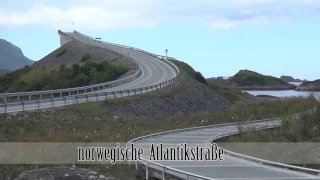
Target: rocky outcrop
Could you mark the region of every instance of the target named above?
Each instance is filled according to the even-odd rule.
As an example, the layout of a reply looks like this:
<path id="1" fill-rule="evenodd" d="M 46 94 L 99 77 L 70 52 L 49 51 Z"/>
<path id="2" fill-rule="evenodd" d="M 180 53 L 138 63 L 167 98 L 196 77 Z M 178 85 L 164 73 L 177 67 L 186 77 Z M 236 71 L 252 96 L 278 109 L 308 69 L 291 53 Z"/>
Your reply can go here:
<path id="1" fill-rule="evenodd" d="M 297 87 L 296 90 L 299 91 L 320 91 L 320 80 L 316 80 L 314 81 L 304 82 Z"/>

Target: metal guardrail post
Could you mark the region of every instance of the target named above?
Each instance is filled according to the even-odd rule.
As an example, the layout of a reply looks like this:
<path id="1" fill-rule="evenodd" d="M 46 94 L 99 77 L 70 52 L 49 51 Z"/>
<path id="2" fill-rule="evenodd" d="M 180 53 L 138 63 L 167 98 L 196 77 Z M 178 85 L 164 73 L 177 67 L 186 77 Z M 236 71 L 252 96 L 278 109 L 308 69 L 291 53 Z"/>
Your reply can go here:
<path id="1" fill-rule="evenodd" d="M 76 104 L 78 104 L 78 95 L 76 95 Z"/>
<path id="2" fill-rule="evenodd" d="M 98 96 L 99 96 L 97 92 L 96 94 L 96 101 L 98 101 Z"/>
<path id="3" fill-rule="evenodd" d="M 37 101 L 38 105 L 38 109 L 40 109 L 40 101 L 38 97 Z"/>
<path id="4" fill-rule="evenodd" d="M 134 92 L 136 96 L 136 89 L 134 89 Z"/>
<path id="5" fill-rule="evenodd" d="M 135 166 L 137 172 L 138 169 L 138 161 L 135 161 Z"/>
<path id="6" fill-rule="evenodd" d="M 31 100 L 31 96 L 33 95 L 29 95 L 29 100 Z"/>
<path id="7" fill-rule="evenodd" d="M 122 98 L 123 96 L 123 95 L 122 91 L 120 91 L 121 95 Z"/>
<path id="8" fill-rule="evenodd" d="M 54 101 L 52 97 L 51 96 L 52 107 L 54 107 Z"/>
<path id="9" fill-rule="evenodd" d="M 5 100 L 4 104 L 5 108 L 5 113 L 7 113 L 7 102 Z"/>
<path id="10" fill-rule="evenodd" d="M 107 92 L 104 93 L 106 97 L 107 100 L 108 98 L 108 93 Z"/>
<path id="11" fill-rule="evenodd" d="M 113 95 L 115 99 L 116 97 L 115 92 L 113 92 Z"/>
<path id="12" fill-rule="evenodd" d="M 64 103 L 66 107 L 66 97 L 64 95 L 63 99 L 64 97 Z"/>
<path id="13" fill-rule="evenodd" d="M 23 99 L 22 102 L 22 106 L 23 112 L 25 108 L 25 104 Z"/>
<path id="14" fill-rule="evenodd" d="M 165 180 L 165 167 L 163 167 L 162 174 L 162 179 Z"/>
<path id="15" fill-rule="evenodd" d="M 149 178 L 149 172 L 148 163 L 146 163 L 146 180 L 150 179 Z"/>

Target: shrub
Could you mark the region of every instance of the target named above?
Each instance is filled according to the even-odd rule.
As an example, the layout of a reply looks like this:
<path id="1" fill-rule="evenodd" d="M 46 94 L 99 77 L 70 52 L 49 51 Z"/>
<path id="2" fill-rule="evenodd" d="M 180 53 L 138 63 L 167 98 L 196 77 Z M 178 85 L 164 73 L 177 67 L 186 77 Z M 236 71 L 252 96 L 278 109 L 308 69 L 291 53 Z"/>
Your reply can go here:
<path id="1" fill-rule="evenodd" d="M 81 62 L 87 62 L 90 58 L 90 57 L 89 53 L 85 53 L 81 58 Z"/>
<path id="2" fill-rule="evenodd" d="M 60 64 L 60 71 L 66 70 L 64 69 L 66 68 L 65 64 Z"/>
<path id="3" fill-rule="evenodd" d="M 194 76 L 196 80 L 204 84 L 207 84 L 207 81 L 206 80 L 200 72 L 196 71 Z"/>
<path id="4" fill-rule="evenodd" d="M 73 76 L 76 76 L 80 74 L 80 65 L 78 64 L 73 64 L 72 67 Z"/>
<path id="5" fill-rule="evenodd" d="M 58 51 L 56 55 L 56 59 L 57 58 L 61 56 L 67 52 L 67 50 L 65 49 Z"/>

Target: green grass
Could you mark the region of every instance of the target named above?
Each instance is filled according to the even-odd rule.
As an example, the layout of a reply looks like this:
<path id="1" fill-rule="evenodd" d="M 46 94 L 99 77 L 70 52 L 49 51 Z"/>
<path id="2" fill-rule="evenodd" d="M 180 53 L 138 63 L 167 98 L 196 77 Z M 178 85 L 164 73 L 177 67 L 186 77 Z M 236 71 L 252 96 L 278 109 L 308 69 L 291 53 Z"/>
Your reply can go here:
<path id="1" fill-rule="evenodd" d="M 21 76 L 20 81 L 23 81 L 27 83 L 31 83 L 33 81 L 45 79 L 50 77 L 52 71 L 57 71 L 60 69 L 60 65 L 62 64 L 52 64 L 43 66 L 38 66 L 32 67 L 32 69 L 28 72 L 26 73 Z M 66 69 L 67 68 L 71 68 L 72 67 L 72 63 L 67 63 L 69 64 L 65 64 Z"/>
<path id="2" fill-rule="evenodd" d="M 248 93 L 242 92 L 242 91 L 235 88 L 233 88 L 221 86 L 211 83 L 209 86 L 216 92 L 221 96 L 227 99 L 229 102 L 234 103 L 240 100 L 241 96 L 242 98 L 246 98 L 250 95 Z"/>
<path id="3" fill-rule="evenodd" d="M 270 76 L 266 76 L 252 71 L 246 70 L 241 70 L 229 80 L 235 83 L 239 86 L 272 86 L 287 85 L 287 83 L 278 78 Z"/>
<path id="4" fill-rule="evenodd" d="M 70 106 L 67 108 L 48 110 L 37 112 L 19 113 L 16 115 L 0 114 L 0 126 L 1 142 L 86 142 L 90 141 L 95 142 L 126 142 L 136 137 L 153 133 L 182 128 L 224 123 L 276 117 L 290 114 L 293 111 L 298 112 L 309 109 L 316 104 L 314 99 L 294 98 L 289 98 L 284 100 L 270 101 L 255 103 L 242 107 L 232 107 L 222 112 L 208 111 L 185 115 L 164 116 L 150 117 L 141 117 L 133 115 L 125 115 L 118 112 L 112 112 L 107 109 L 103 102 L 88 103 Z M 108 166 L 90 165 L 88 168 L 111 172 L 116 176 L 125 179 L 131 179 L 137 175 L 135 171 L 128 171 L 128 173 L 118 173 L 125 169 L 122 165 Z M 16 177 L 22 169 L 25 170 L 34 168 L 34 165 L 0 165 L 0 179 L 6 179 L 9 177 Z M 114 104 L 119 102 L 112 101 Z"/>

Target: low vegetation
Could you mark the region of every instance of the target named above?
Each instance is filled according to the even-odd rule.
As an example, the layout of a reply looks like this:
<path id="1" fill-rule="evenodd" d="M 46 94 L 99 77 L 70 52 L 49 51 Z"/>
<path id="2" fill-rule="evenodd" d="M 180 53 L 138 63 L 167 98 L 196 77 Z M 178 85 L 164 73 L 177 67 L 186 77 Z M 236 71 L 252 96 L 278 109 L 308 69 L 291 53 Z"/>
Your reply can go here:
<path id="1" fill-rule="evenodd" d="M 103 102 L 99 102 L 75 105 L 68 108 L 47 110 L 43 111 L 35 112 L 12 114 L 0 114 L 0 141 L 3 142 L 126 142 L 136 137 L 153 133 L 174 129 L 198 126 L 259 119 L 274 117 L 285 116 L 297 112 L 303 111 L 315 106 L 315 99 L 311 98 L 289 98 L 281 100 L 258 102 L 246 105 L 241 107 L 239 106 L 231 107 L 221 112 L 211 111 L 207 111 L 184 115 L 176 115 L 149 117 L 131 115 L 110 111 Z M 94 165 L 85 166 L 94 170 L 98 170 L 102 172 L 107 171 L 117 177 L 122 177 L 119 179 L 131 179 L 136 175 L 135 171 L 128 169 L 128 165 L 116 165 L 112 166 Z M 17 176 L 23 171 L 35 168 L 35 165 L 0 165 L 0 179 L 11 179 Z M 123 174 L 123 169 L 127 172 Z"/>
<path id="2" fill-rule="evenodd" d="M 90 54 L 89 53 L 85 53 L 81 58 L 81 62 L 87 62 L 90 58 Z"/>
<path id="3" fill-rule="evenodd" d="M 67 52 L 67 49 L 60 49 L 62 50 L 58 51 L 56 56 L 57 58 L 61 56 Z"/>
<path id="4" fill-rule="evenodd" d="M 281 116 L 281 127 L 277 129 L 266 131 L 243 131 L 237 136 L 230 138 L 229 141 L 236 142 L 320 142 L 320 106 L 318 105 L 316 109 L 313 113 L 309 114 L 304 114 L 299 118 L 295 118 L 294 116 L 286 115 Z"/>
<path id="5" fill-rule="evenodd" d="M 99 63 L 88 61 L 84 63 L 64 64 L 54 64 L 43 66 L 39 66 L 29 67 L 14 72 L 0 78 L 0 87 L 1 92 L 7 92 L 30 91 L 41 90 L 54 89 L 75 87 L 105 82 L 114 80 L 123 74 L 128 71 L 128 68 L 122 65 L 114 64 L 104 61 Z"/>
<path id="6" fill-rule="evenodd" d="M 184 62 L 176 60 L 172 60 L 173 63 L 188 74 L 189 75 L 198 81 L 204 84 L 207 84 L 207 81 L 206 80 L 200 72 L 194 70 L 191 66 Z"/>
<path id="7" fill-rule="evenodd" d="M 315 110 L 312 112 L 303 114 L 300 118 L 296 118 L 290 115 L 285 115 L 281 116 L 281 124 L 280 128 L 269 130 L 264 130 L 256 131 L 249 129 L 251 128 L 245 129 L 240 129 L 240 134 L 236 136 L 231 137 L 227 139 L 227 142 L 289 142 L 293 143 L 300 142 L 320 142 L 320 105 L 317 105 Z M 320 169 L 320 164 L 312 164 L 304 163 L 302 164 L 292 164 L 295 165 L 318 169 Z M 287 153 L 285 156 L 279 155 L 275 158 L 280 160 L 283 158 L 289 157 Z M 306 160 L 306 154 L 301 154 L 302 158 Z M 271 159 L 267 159 L 269 156 L 272 157 L 273 155 L 264 156 L 267 160 L 273 160 Z M 263 152 L 269 154 L 273 152 Z M 314 152 L 309 153 L 315 153 Z"/>
<path id="8" fill-rule="evenodd" d="M 209 83 L 211 88 L 220 95 L 228 100 L 229 102 L 234 103 L 238 102 L 241 98 L 247 98 L 251 95 L 238 89 L 224 86 L 221 86 L 217 84 L 213 83 Z"/>

